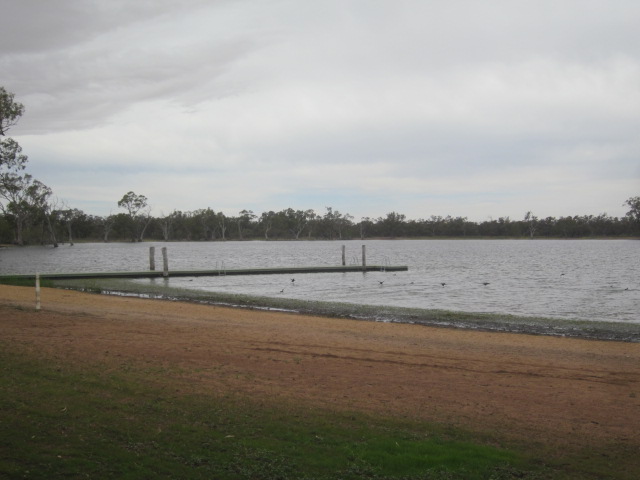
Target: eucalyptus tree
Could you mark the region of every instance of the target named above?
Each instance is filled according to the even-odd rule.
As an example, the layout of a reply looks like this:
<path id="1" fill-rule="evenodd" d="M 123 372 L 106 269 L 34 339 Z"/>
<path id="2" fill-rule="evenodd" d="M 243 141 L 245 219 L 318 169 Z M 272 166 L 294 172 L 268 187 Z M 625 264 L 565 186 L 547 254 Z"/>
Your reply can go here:
<path id="1" fill-rule="evenodd" d="M 44 228 L 48 233 L 52 245 L 57 248 L 58 244 L 55 226 L 58 215 L 57 207 L 57 201 L 51 199 L 53 191 L 47 186 L 38 180 L 34 180 L 27 192 L 29 201 L 35 213 L 39 218 Z M 45 243 L 43 238 L 40 243 Z"/>
<path id="2" fill-rule="evenodd" d="M 68 241 L 71 246 L 74 245 L 73 236 L 73 224 L 84 216 L 84 213 L 80 210 L 76 208 L 68 208 L 58 210 L 58 216 L 61 221 L 65 226 L 67 233 Z"/>
<path id="3" fill-rule="evenodd" d="M 209 206 L 205 209 L 194 210 L 186 220 L 189 220 L 185 226 L 188 232 L 187 234 L 187 238 L 198 240 L 214 240 L 218 219 L 216 213 Z"/>
<path id="4" fill-rule="evenodd" d="M 626 213 L 626 217 L 635 225 L 636 230 L 640 230 L 640 195 L 635 197 L 631 197 L 625 201 L 626 202 L 622 205 L 626 205 L 631 209 Z"/>
<path id="5" fill-rule="evenodd" d="M 96 218 L 96 222 L 99 228 L 101 235 L 102 240 L 105 244 L 109 241 L 109 237 L 116 223 L 116 215 L 110 214 L 109 215 Z"/>
<path id="6" fill-rule="evenodd" d="M 331 207 L 326 207 L 326 213 L 321 219 L 321 224 L 323 228 L 323 232 L 324 236 L 333 239 L 337 236 L 338 239 L 342 239 L 344 230 L 351 226 L 353 217 L 349 214 L 343 214 L 337 210 L 335 210 Z"/>
<path id="7" fill-rule="evenodd" d="M 216 216 L 218 227 L 220 231 L 222 240 L 226 241 L 227 220 L 226 217 L 223 212 L 217 212 Z"/>
<path id="8" fill-rule="evenodd" d="M 7 131 L 16 124 L 24 112 L 24 107 L 21 103 L 15 102 L 13 93 L 8 92 L 4 87 L 0 86 L 0 136 L 5 136 Z"/>
<path id="9" fill-rule="evenodd" d="M 158 219 L 162 233 L 162 237 L 165 242 L 169 241 L 172 229 L 172 226 L 176 218 L 176 211 L 174 210 L 173 212 L 167 215 L 161 214 L 160 218 Z"/>
<path id="10" fill-rule="evenodd" d="M 382 228 L 382 234 L 387 237 L 396 237 L 401 236 L 404 232 L 404 227 L 406 216 L 402 214 L 393 211 L 389 212 L 385 218 L 379 218 L 378 222 Z"/>
<path id="11" fill-rule="evenodd" d="M 57 242 L 52 218 L 53 212 L 48 200 L 51 195 L 51 189 L 28 174 L 2 174 L 0 178 L 1 185 L 0 190 L 0 196 L 6 201 L 0 204 L 0 208 L 4 214 L 13 220 L 15 235 L 15 243 L 19 245 L 25 245 L 24 234 L 26 227 L 39 218 L 45 224 L 50 235 L 53 245 L 57 247 Z"/>
<path id="12" fill-rule="evenodd" d="M 291 233 L 296 240 L 298 240 L 302 232 L 308 224 L 311 218 L 313 218 L 314 213 L 313 210 L 296 210 L 289 208 L 283 211 L 284 215 L 287 220 L 288 228 Z"/>
<path id="13" fill-rule="evenodd" d="M 370 229 L 373 225 L 373 223 L 370 217 L 361 217 L 361 221 L 358 224 L 359 229 L 360 239 L 365 239 L 366 234 L 368 233 Z"/>
<path id="14" fill-rule="evenodd" d="M 28 221 L 39 215 L 46 225 L 53 244 L 57 246 L 53 222 L 55 213 L 53 205 L 48 201 L 52 193 L 51 189 L 28 174 L 24 173 L 28 157 L 22 153 L 22 148 L 13 138 L 1 138 L 0 143 L 0 199 L 5 200 L 0 203 L 0 208 L 5 215 L 11 215 L 15 223 L 16 243 L 24 245 L 24 229 Z M 0 137 L 4 137 L 9 129 L 17 124 L 24 111 L 24 106 L 14 100 L 14 94 L 7 92 L 4 87 L 0 87 Z"/>
<path id="15" fill-rule="evenodd" d="M 236 219 L 238 230 L 238 236 L 241 241 L 243 238 L 243 231 L 245 227 L 250 226 L 251 222 L 257 217 L 253 211 L 244 209 L 239 212 L 239 216 Z"/>
<path id="16" fill-rule="evenodd" d="M 22 149 L 18 143 L 13 138 L 0 138 L 0 195 L 7 201 L 7 195 L 11 196 L 12 192 L 7 192 L 7 189 L 12 190 L 20 181 L 21 172 L 25 169 L 28 157 L 22 153 Z M 24 106 L 14 101 L 14 95 L 6 91 L 4 87 L 0 87 L 0 137 L 4 137 L 7 131 L 16 124 L 24 111 Z"/>
<path id="17" fill-rule="evenodd" d="M 28 199 L 30 193 L 26 190 L 34 183 L 31 175 L 23 174 L 28 160 L 27 156 L 23 154 L 20 146 L 13 138 L 0 138 L 0 208 L 5 216 L 10 215 L 14 224 L 15 242 L 20 245 L 24 245 L 23 231 L 31 211 Z M 4 136 L 6 131 L 12 126 L 16 124 L 24 109 L 23 105 L 13 101 L 13 94 L 8 93 L 4 88 L 0 86 L 0 136 Z"/>
<path id="18" fill-rule="evenodd" d="M 258 222 L 262 231 L 264 235 L 265 240 L 269 240 L 269 231 L 273 228 L 273 224 L 276 214 L 273 210 L 268 212 L 263 212 L 260 217 Z"/>
<path id="19" fill-rule="evenodd" d="M 146 230 L 152 219 L 150 213 L 150 209 L 147 198 L 143 195 L 136 194 L 132 191 L 128 191 L 117 203 L 118 207 L 125 209 L 130 220 L 130 224 L 131 242 L 142 241 Z"/>
<path id="20" fill-rule="evenodd" d="M 525 214 L 524 221 L 529 238 L 533 239 L 535 234 L 538 227 L 538 218 L 529 211 Z"/>
<path id="21" fill-rule="evenodd" d="M 0 177 L 0 197 L 5 201 L 0 204 L 3 214 L 11 219 L 14 227 L 14 242 L 19 245 L 24 245 L 24 231 L 30 218 L 33 217 L 33 210 L 29 200 L 29 189 L 33 183 L 33 178 L 30 174 L 19 175 L 9 172 L 5 172 Z"/>

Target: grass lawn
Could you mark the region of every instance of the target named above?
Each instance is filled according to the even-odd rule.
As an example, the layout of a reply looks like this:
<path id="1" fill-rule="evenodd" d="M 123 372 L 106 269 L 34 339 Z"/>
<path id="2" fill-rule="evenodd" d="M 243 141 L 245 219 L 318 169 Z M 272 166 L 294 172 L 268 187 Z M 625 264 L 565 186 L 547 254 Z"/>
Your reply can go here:
<path id="1" fill-rule="evenodd" d="M 542 466 L 522 452 L 510 451 L 486 445 L 462 432 L 446 431 L 441 427 L 395 419 L 375 418 L 368 415 L 307 408 L 303 405 L 278 405 L 258 399 L 196 395 L 176 391 L 164 378 L 162 369 L 124 365 L 115 372 L 102 370 L 97 367 L 57 363 L 0 343 L 0 478 L 106 478 L 129 479 L 155 478 L 262 479 L 513 479 L 564 478 L 558 471 Z"/>

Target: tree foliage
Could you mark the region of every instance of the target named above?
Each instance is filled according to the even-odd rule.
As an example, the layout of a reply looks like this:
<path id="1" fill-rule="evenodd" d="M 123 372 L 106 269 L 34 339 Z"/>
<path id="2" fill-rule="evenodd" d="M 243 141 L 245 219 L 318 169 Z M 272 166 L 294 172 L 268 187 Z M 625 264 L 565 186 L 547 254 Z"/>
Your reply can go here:
<path id="1" fill-rule="evenodd" d="M 147 197 L 136 194 L 132 191 L 128 191 L 118 202 L 118 207 L 123 208 L 128 212 L 129 224 L 129 228 L 131 235 L 131 242 L 142 241 L 147 228 L 150 224 L 151 218 Z"/>
<path id="2" fill-rule="evenodd" d="M 13 126 L 15 126 L 24 112 L 24 106 L 20 103 L 14 101 L 14 94 L 6 91 L 4 87 L 0 86 L 0 136 L 5 136 L 7 131 Z"/>

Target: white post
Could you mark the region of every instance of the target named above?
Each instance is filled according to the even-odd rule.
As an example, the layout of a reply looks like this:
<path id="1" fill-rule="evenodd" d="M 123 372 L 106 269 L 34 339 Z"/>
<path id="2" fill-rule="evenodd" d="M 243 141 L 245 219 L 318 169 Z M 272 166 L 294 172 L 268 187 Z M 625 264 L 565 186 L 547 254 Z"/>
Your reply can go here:
<path id="1" fill-rule="evenodd" d="M 39 311 L 41 307 L 41 296 L 40 281 L 40 277 L 39 273 L 36 272 L 35 279 L 35 284 L 36 304 L 36 311 Z"/>
<path id="2" fill-rule="evenodd" d="M 362 263 L 363 271 L 366 271 L 366 246 L 364 245 L 362 245 Z"/>
<path id="3" fill-rule="evenodd" d="M 155 271 L 155 247 L 151 246 L 149 250 L 149 255 L 150 269 L 151 271 Z"/>
<path id="4" fill-rule="evenodd" d="M 168 269 L 168 260 L 167 249 L 166 247 L 162 247 L 163 263 L 163 277 L 168 277 L 169 274 Z"/>

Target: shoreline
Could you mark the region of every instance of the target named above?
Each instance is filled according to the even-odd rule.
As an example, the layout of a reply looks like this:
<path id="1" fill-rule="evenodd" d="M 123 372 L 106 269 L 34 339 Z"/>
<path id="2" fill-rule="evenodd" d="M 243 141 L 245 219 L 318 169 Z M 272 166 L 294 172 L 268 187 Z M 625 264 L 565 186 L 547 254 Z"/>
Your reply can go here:
<path id="1" fill-rule="evenodd" d="M 297 313 L 304 315 L 322 316 L 384 323 L 413 324 L 430 327 L 445 328 L 491 332 L 500 332 L 621 342 L 640 343 L 640 324 L 583 320 L 579 320 L 496 314 L 381 306 L 333 302 L 305 301 L 282 298 L 253 296 L 139 284 L 131 281 L 107 280 L 54 281 L 54 285 L 79 291 L 106 295 L 125 296 L 238 308 Z"/>

